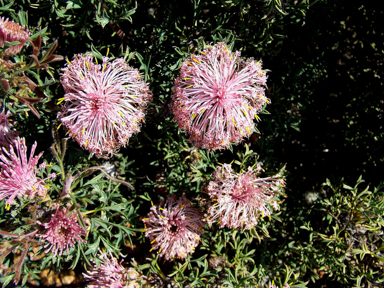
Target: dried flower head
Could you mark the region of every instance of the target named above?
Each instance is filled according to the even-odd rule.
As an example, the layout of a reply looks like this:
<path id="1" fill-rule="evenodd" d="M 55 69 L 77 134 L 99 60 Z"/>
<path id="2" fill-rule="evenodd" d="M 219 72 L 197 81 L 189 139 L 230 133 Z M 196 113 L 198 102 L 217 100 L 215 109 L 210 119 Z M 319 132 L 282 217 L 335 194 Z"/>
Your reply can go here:
<path id="1" fill-rule="evenodd" d="M 104 253 L 99 250 L 99 258 L 103 261 L 97 266 L 95 260 L 90 260 L 96 265 L 91 268 L 87 272 L 83 274 L 85 278 L 89 280 L 90 282 L 87 287 L 92 288 L 103 288 L 107 287 L 116 288 L 137 288 L 141 286 L 136 282 L 140 275 L 132 268 L 126 269 L 121 265 L 122 261 L 118 263 L 117 259 L 110 254 Z"/>
<path id="2" fill-rule="evenodd" d="M 152 249 L 159 249 L 159 255 L 168 260 L 175 258 L 179 258 L 183 259 L 188 253 L 193 253 L 195 248 L 198 244 L 203 227 L 202 216 L 197 208 L 193 208 L 190 202 L 183 196 L 177 200 L 175 196 L 171 194 L 166 201 L 161 200 L 159 206 L 152 206 L 148 218 L 142 219 L 146 226 L 146 231 L 145 236 L 150 238 Z"/>
<path id="3" fill-rule="evenodd" d="M 239 228 L 249 229 L 257 225 L 259 216 L 270 216 L 272 212 L 268 204 L 274 209 L 278 209 L 278 204 L 275 199 L 279 190 L 284 184 L 283 176 L 277 175 L 261 178 L 257 176 L 258 172 L 263 168 L 259 165 L 255 168 L 249 167 L 247 172 L 238 174 L 234 172 L 230 164 L 225 164 L 217 169 L 207 188 L 208 193 L 214 204 L 208 210 L 207 220 L 210 225 L 218 219 L 220 227 Z"/>
<path id="4" fill-rule="evenodd" d="M 47 253 L 51 251 L 56 256 L 57 254 L 62 255 L 65 249 L 68 254 L 70 246 L 74 248 L 76 241 L 87 242 L 79 237 L 82 236 L 86 236 L 86 231 L 78 224 L 77 215 L 76 211 L 69 211 L 69 209 L 65 207 L 61 207 L 57 204 L 55 204 L 55 212 L 52 212 L 51 217 L 49 222 L 45 223 L 38 223 L 46 229 L 45 233 L 38 236 L 42 238 L 48 242 L 43 248 L 48 248 L 45 252 Z"/>
<path id="5" fill-rule="evenodd" d="M 309 205 L 313 204 L 316 200 L 320 198 L 319 195 L 319 193 L 315 192 L 311 192 L 309 191 L 304 194 L 304 196 L 305 202 Z"/>
<path id="6" fill-rule="evenodd" d="M 10 55 L 14 55 L 18 53 L 21 49 L 27 40 L 30 34 L 28 30 L 25 29 L 25 26 L 21 26 L 13 21 L 9 21 L 9 19 L 7 18 L 1 17 L 0 20 L 0 45 L 3 49 L 5 42 L 9 42 L 9 43 L 17 41 L 21 43 L 20 44 L 8 48 L 5 52 Z"/>
<path id="7" fill-rule="evenodd" d="M 210 268 L 218 270 L 222 268 L 223 267 L 229 267 L 231 266 L 228 262 L 225 256 L 213 256 L 208 260 L 209 266 Z"/>
<path id="8" fill-rule="evenodd" d="M 246 61 L 240 58 L 240 51 L 232 53 L 224 43 L 219 43 L 202 51 L 200 55 L 193 55 L 182 63 L 180 75 L 175 81 L 175 86 L 173 90 L 173 101 L 171 105 L 175 118 L 179 125 L 189 136 L 189 140 L 198 148 L 213 150 L 227 148 L 232 143 L 237 143 L 250 136 L 254 127 L 254 118 L 259 119 L 258 113 L 262 110 L 264 104 L 269 102 L 265 95 L 263 86 L 266 82 L 266 71 L 261 69 L 261 62 L 256 62 L 251 58 Z"/>
<path id="9" fill-rule="evenodd" d="M 0 146 L 4 146 L 6 147 L 12 144 L 12 143 L 16 138 L 18 134 L 19 133 L 10 129 L 12 125 L 11 124 L 8 119 L 8 118 L 13 115 L 8 111 L 5 115 L 5 113 L 3 110 L 0 114 Z"/>
<path id="10" fill-rule="evenodd" d="M 27 149 L 24 138 L 17 138 L 14 142 L 14 147 L 10 145 L 8 151 L 4 146 L 0 152 L 0 165 L 1 169 L 0 176 L 0 200 L 6 198 L 6 204 L 10 205 L 14 203 L 16 197 L 33 199 L 36 195 L 41 196 L 45 196 L 47 189 L 44 185 L 44 181 L 36 176 L 38 171 L 45 168 L 44 162 L 38 169 L 37 164 L 39 159 L 43 153 L 42 151 L 38 156 L 34 156 L 37 143 L 35 142 L 31 149 L 29 160 L 27 157 Z"/>
<path id="11" fill-rule="evenodd" d="M 127 65 L 123 59 L 116 59 L 110 63 L 109 58 L 104 57 L 101 64 L 94 63 L 93 55 L 76 55 L 72 61 L 63 70 L 61 82 L 65 90 L 65 97 L 58 102 L 65 102 L 58 117 L 67 129 L 69 134 L 82 146 L 98 156 L 112 156 L 121 146 L 125 146 L 132 134 L 140 131 L 141 122 L 144 122 L 146 104 L 153 98 L 147 84 L 142 80 L 138 70 Z"/>

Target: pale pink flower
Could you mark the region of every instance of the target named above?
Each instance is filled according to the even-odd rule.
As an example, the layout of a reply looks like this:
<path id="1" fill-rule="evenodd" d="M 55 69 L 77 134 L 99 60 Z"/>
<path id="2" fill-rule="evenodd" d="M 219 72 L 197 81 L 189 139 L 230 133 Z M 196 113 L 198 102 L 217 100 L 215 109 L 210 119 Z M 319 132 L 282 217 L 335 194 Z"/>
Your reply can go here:
<path id="1" fill-rule="evenodd" d="M 41 152 L 38 156 L 34 156 L 37 143 L 35 142 L 31 149 L 29 160 L 27 157 L 27 149 L 24 138 L 17 138 L 13 143 L 14 145 L 8 147 L 8 151 L 4 146 L 0 152 L 0 165 L 1 169 L 0 176 L 0 200 L 6 198 L 6 204 L 10 205 L 14 203 L 16 197 L 33 199 L 37 195 L 42 197 L 45 196 L 47 189 L 44 185 L 44 181 L 36 176 L 39 170 L 44 168 L 44 166 L 37 167 L 37 163 L 43 152 Z"/>
<path id="2" fill-rule="evenodd" d="M 254 128 L 254 118 L 259 119 L 258 113 L 262 110 L 264 105 L 269 102 L 264 93 L 266 82 L 266 71 L 262 69 L 260 61 L 256 62 L 251 58 L 246 61 L 240 58 L 240 51 L 232 53 L 224 43 L 219 43 L 204 50 L 198 55 L 193 55 L 183 62 L 180 72 L 180 76 L 175 80 L 175 86 L 173 90 L 171 109 L 180 128 L 186 131 L 189 136 L 189 141 L 198 148 L 214 150 L 228 148 L 231 143 L 237 143 L 250 136 Z"/>
<path id="3" fill-rule="evenodd" d="M 59 100 L 65 102 L 58 117 L 63 125 L 68 129 L 68 133 L 82 146 L 98 156 L 112 156 L 121 146 L 125 146 L 132 134 L 140 131 L 141 124 L 144 120 L 146 104 L 152 99 L 152 94 L 148 87 L 148 84 L 143 81 L 138 70 L 128 66 L 123 59 L 115 59 L 111 63 L 107 57 L 103 57 L 103 62 L 99 64 L 95 63 L 93 55 L 76 55 L 72 61 L 63 70 L 61 82 L 65 91 L 65 97 Z"/>
<path id="4" fill-rule="evenodd" d="M 8 111 L 5 115 L 5 113 L 3 110 L 0 114 L 0 146 L 4 146 L 6 147 L 12 144 L 12 143 L 16 138 L 18 134 L 18 132 L 11 130 L 11 128 L 12 124 L 9 122 L 8 118 L 13 115 Z"/>
<path id="5" fill-rule="evenodd" d="M 167 201 L 161 200 L 159 206 L 152 206 L 148 218 L 142 219 L 146 226 L 145 236 L 150 238 L 152 249 L 159 249 L 158 254 L 168 260 L 175 258 L 179 258 L 183 259 L 189 253 L 193 253 L 195 248 L 199 242 L 203 227 L 202 216 L 200 213 L 199 209 L 193 207 L 189 201 L 183 196 L 177 200 L 175 195 L 168 196 Z"/>
<path id="6" fill-rule="evenodd" d="M 104 253 L 99 250 L 99 257 L 102 261 L 98 266 L 94 260 L 91 260 L 95 265 L 86 272 L 88 273 L 83 273 L 84 277 L 91 282 L 86 287 L 93 288 L 103 288 L 107 287 L 116 288 L 136 288 L 140 287 L 136 281 L 139 277 L 139 273 L 138 273 L 132 268 L 127 269 L 122 266 L 122 261 L 119 263 L 115 257 L 113 257 L 111 253 Z"/>
<path id="7" fill-rule="evenodd" d="M 259 217 L 270 216 L 272 212 L 271 210 L 279 208 L 276 198 L 280 189 L 284 186 L 284 178 L 279 174 L 263 178 L 257 176 L 258 172 L 263 168 L 259 165 L 255 168 L 249 167 L 247 172 L 238 174 L 234 172 L 230 164 L 225 164 L 217 169 L 207 188 L 208 193 L 214 204 L 208 209 L 207 216 L 207 221 L 210 225 L 218 219 L 220 227 L 238 228 L 249 229 L 257 225 Z"/>
<path id="8" fill-rule="evenodd" d="M 20 44 L 8 48 L 5 52 L 10 55 L 14 55 L 18 53 L 21 49 L 27 40 L 30 34 L 30 32 L 23 27 L 13 21 L 9 21 L 9 19 L 7 18 L 1 17 L 0 20 L 0 45 L 3 49 L 5 42 L 13 42 L 17 41 L 21 43 Z"/>
<path id="9" fill-rule="evenodd" d="M 46 229 L 45 234 L 40 234 L 39 237 L 48 242 L 43 248 L 48 248 L 45 252 L 47 253 L 51 251 L 56 256 L 57 254 L 62 255 L 64 251 L 69 252 L 69 248 L 75 246 L 76 242 L 87 242 L 79 237 L 82 236 L 86 236 L 86 231 L 78 223 L 77 215 L 76 211 L 70 211 L 65 207 L 60 207 L 57 203 L 54 206 L 56 210 L 51 215 L 50 221 L 46 223 L 38 223 Z"/>

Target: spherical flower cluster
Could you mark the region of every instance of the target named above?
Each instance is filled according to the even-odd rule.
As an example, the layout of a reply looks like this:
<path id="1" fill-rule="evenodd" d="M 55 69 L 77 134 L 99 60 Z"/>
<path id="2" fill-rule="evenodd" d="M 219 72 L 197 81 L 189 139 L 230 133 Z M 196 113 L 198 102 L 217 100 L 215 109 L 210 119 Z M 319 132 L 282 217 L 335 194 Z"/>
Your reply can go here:
<path id="1" fill-rule="evenodd" d="M 208 193 L 214 204 L 208 209 L 207 216 L 208 223 L 211 224 L 217 220 L 221 228 L 222 227 L 250 229 L 256 225 L 260 216 L 270 216 L 272 212 L 268 204 L 274 209 L 278 209 L 278 204 L 275 200 L 279 190 L 284 184 L 283 176 L 277 175 L 261 178 L 257 176 L 258 172 L 263 168 L 259 165 L 255 168 L 249 167 L 247 172 L 238 174 L 234 172 L 230 164 L 225 164 L 217 169 L 207 188 Z"/>
<path id="2" fill-rule="evenodd" d="M 57 254 L 62 255 L 65 249 L 68 254 L 70 247 L 75 247 L 76 241 L 87 242 L 79 237 L 82 236 L 86 236 L 86 230 L 79 225 L 77 219 L 77 213 L 74 211 L 69 211 L 66 207 L 61 207 L 57 204 L 55 204 L 56 211 L 52 213 L 50 221 L 46 223 L 38 223 L 46 229 L 45 234 L 40 234 L 39 237 L 48 242 L 43 248 L 48 248 L 45 252 L 47 253 L 51 251 L 56 256 Z"/>
<path id="3" fill-rule="evenodd" d="M 8 48 L 5 52 L 10 55 L 14 55 L 18 53 L 21 49 L 27 40 L 30 34 L 28 30 L 25 30 L 25 26 L 21 27 L 19 24 L 9 20 L 8 18 L 1 17 L 0 20 L 0 45 L 3 49 L 5 42 L 13 42 L 17 41 L 21 43 L 20 44 Z"/>
<path id="4" fill-rule="evenodd" d="M 139 277 L 139 274 L 132 268 L 126 269 L 121 265 L 122 261 L 120 263 L 110 254 L 104 253 L 99 250 L 99 257 L 102 261 L 97 268 L 96 261 L 91 260 L 95 265 L 89 270 L 83 274 L 85 278 L 89 280 L 90 282 L 87 287 L 92 288 L 103 288 L 107 287 L 114 288 L 136 288 L 140 287 L 136 281 Z"/>
<path id="5" fill-rule="evenodd" d="M 11 124 L 8 119 L 8 118 L 13 115 L 8 111 L 5 115 L 5 113 L 3 110 L 0 114 L 0 146 L 4 146 L 7 147 L 12 144 L 12 143 L 16 138 L 18 134 L 19 133 L 10 129 L 12 125 Z"/>
<path id="6" fill-rule="evenodd" d="M 198 148 L 213 150 L 226 148 L 232 143 L 237 143 L 250 136 L 254 127 L 254 118 L 259 119 L 258 113 L 262 110 L 264 104 L 269 102 L 265 95 L 263 87 L 266 83 L 266 71 L 262 69 L 260 61 L 256 62 L 252 58 L 245 61 L 241 59 L 239 51 L 232 53 L 224 43 L 219 43 L 214 46 L 204 50 L 198 55 L 193 55 L 182 63 L 180 75 L 175 81 L 175 86 L 173 90 L 171 109 L 180 128 L 186 131 L 189 136 L 189 140 Z"/>
<path id="7" fill-rule="evenodd" d="M 37 143 L 35 142 L 31 149 L 29 160 L 27 157 L 27 149 L 24 138 L 17 138 L 14 142 L 14 147 L 9 145 L 8 151 L 4 146 L 0 152 L 0 165 L 1 169 L 0 176 L 0 200 L 6 198 L 6 204 L 10 205 L 14 203 L 16 197 L 33 199 L 37 195 L 42 197 L 45 196 L 47 189 L 44 185 L 44 181 L 36 176 L 38 171 L 45 168 L 45 162 L 38 169 L 37 164 L 39 159 L 43 153 L 42 151 L 38 156 L 34 156 Z"/>
<path id="8" fill-rule="evenodd" d="M 153 98 L 147 84 L 142 80 L 138 70 L 127 65 L 123 59 L 116 59 L 110 63 L 109 58 L 104 57 L 101 64 L 94 63 L 94 57 L 90 55 L 76 55 L 72 61 L 64 68 L 61 81 L 65 91 L 65 97 L 59 100 L 64 103 L 58 117 L 63 125 L 68 129 L 68 133 L 82 146 L 98 156 L 112 156 L 121 146 L 125 146 L 132 134 L 140 131 L 141 122 L 144 122 L 146 104 Z"/>
<path id="9" fill-rule="evenodd" d="M 202 216 L 197 208 L 193 208 L 190 202 L 183 196 L 177 200 L 173 194 L 166 199 L 165 204 L 163 199 L 158 206 L 152 206 L 148 218 L 142 219 L 146 226 L 146 231 L 145 236 L 150 238 L 152 249 L 159 249 L 159 255 L 168 260 L 175 258 L 179 258 L 183 259 L 188 253 L 192 253 L 199 242 L 203 227 Z"/>

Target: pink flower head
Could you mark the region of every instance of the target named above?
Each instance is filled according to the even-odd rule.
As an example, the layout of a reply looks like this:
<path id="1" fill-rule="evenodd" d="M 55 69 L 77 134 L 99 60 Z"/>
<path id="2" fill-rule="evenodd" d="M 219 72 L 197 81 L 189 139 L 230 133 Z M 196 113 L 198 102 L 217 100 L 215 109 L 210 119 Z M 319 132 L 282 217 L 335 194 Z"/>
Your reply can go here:
<path id="1" fill-rule="evenodd" d="M 145 236 L 150 238 L 152 246 L 151 250 L 160 248 L 159 253 L 160 256 L 164 256 L 166 260 L 177 258 L 183 259 L 188 253 L 193 253 L 195 248 L 198 244 L 203 227 L 202 216 L 197 208 L 193 208 L 190 202 L 183 196 L 177 200 L 175 196 L 171 194 L 164 203 L 163 199 L 158 206 L 152 206 L 148 218 L 142 219 L 146 226 L 146 231 Z"/>
<path id="2" fill-rule="evenodd" d="M 0 20 L 0 45 L 3 49 L 5 42 L 11 42 L 9 43 L 16 41 L 20 42 L 20 44 L 15 46 L 9 47 L 5 52 L 10 55 L 14 55 L 18 53 L 21 49 L 27 40 L 30 34 L 28 30 L 25 30 L 25 29 L 24 25 L 23 27 L 13 21 L 9 21 L 9 19 L 7 18 L 1 17 Z"/>
<path id="3" fill-rule="evenodd" d="M 95 265 L 89 270 L 83 274 L 86 279 L 91 280 L 87 287 L 92 288 L 103 288 L 107 287 L 116 288 L 138 288 L 139 286 L 136 280 L 140 275 L 132 268 L 126 269 L 121 265 L 122 261 L 119 264 L 115 257 L 113 257 L 111 253 L 109 254 L 99 251 L 99 257 L 102 261 L 97 268 L 95 261 L 91 260 Z"/>
<path id="4" fill-rule="evenodd" d="M 19 133 L 10 129 L 12 125 L 11 124 L 8 119 L 12 115 L 9 111 L 5 114 L 3 110 L 0 114 L 0 146 L 4 146 L 6 147 L 12 144 L 12 143 L 16 138 L 18 134 Z"/>
<path id="5" fill-rule="evenodd" d="M 259 165 L 255 168 L 249 167 L 247 172 L 238 174 L 233 171 L 230 164 L 225 164 L 221 167 L 218 167 L 211 180 L 207 188 L 209 196 L 216 203 L 208 209 L 207 221 L 211 225 L 215 220 L 219 220 L 220 227 L 239 228 L 249 229 L 257 225 L 259 216 L 270 216 L 272 212 L 268 204 L 274 209 L 278 209 L 278 204 L 275 200 L 279 189 L 283 186 L 284 182 L 282 176 L 278 175 L 262 178 L 257 176 L 258 172 L 263 168 Z"/>
<path id="6" fill-rule="evenodd" d="M 142 80 L 138 70 L 128 66 L 124 60 L 120 58 L 110 62 L 108 57 L 103 57 L 103 63 L 99 64 L 93 62 L 94 58 L 92 55 L 76 55 L 72 61 L 67 64 L 63 71 L 61 82 L 65 91 L 65 97 L 59 100 L 65 102 L 58 116 L 72 137 L 83 147 L 100 157 L 114 154 L 121 146 L 125 146 L 132 134 L 140 131 L 141 122 L 144 122 L 146 104 L 153 98 L 147 84 Z"/>
<path id="7" fill-rule="evenodd" d="M 46 223 L 38 223 L 46 229 L 45 233 L 38 236 L 44 239 L 49 242 L 43 247 L 45 248 L 50 247 L 44 252 L 48 253 L 49 251 L 53 252 L 55 257 L 57 254 L 62 255 L 65 249 L 68 254 L 69 248 L 75 246 L 76 241 L 87 242 L 79 237 L 82 236 L 86 236 L 86 231 L 78 224 L 77 217 L 77 213 L 74 211 L 69 211 L 66 207 L 61 207 L 57 204 L 55 204 L 56 211 L 52 213 L 50 221 Z"/>
<path id="8" fill-rule="evenodd" d="M 189 136 L 189 140 L 198 148 L 213 150 L 227 148 L 232 143 L 237 143 L 250 136 L 254 127 L 254 118 L 259 119 L 258 114 L 269 100 L 265 96 L 263 84 L 266 85 L 266 71 L 261 69 L 261 62 L 256 62 L 252 58 L 245 61 L 239 57 L 240 51 L 232 53 L 224 43 L 219 43 L 202 51 L 200 55 L 193 55 L 182 63 L 180 75 L 175 81 L 175 86 L 173 90 L 173 101 L 171 105 L 175 118 L 179 125 Z"/>
<path id="9" fill-rule="evenodd" d="M 14 147 L 10 145 L 8 151 L 4 146 L 0 152 L 0 165 L 1 169 L 0 176 L 0 200 L 7 198 L 6 204 L 10 205 L 14 203 L 16 197 L 27 198 L 33 199 L 36 195 L 41 196 L 45 196 L 47 189 L 44 185 L 44 181 L 36 176 L 37 173 L 42 167 L 37 168 L 37 163 L 43 152 L 34 157 L 34 153 L 37 145 L 35 142 L 31 149 L 29 160 L 27 157 L 27 149 L 24 138 L 17 138 L 14 142 Z"/>

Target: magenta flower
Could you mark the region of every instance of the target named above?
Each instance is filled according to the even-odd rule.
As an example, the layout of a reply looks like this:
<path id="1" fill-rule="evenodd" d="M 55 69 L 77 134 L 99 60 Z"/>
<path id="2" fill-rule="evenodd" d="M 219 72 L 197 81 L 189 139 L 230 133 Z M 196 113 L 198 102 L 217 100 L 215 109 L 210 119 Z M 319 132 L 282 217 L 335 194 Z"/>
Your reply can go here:
<path id="1" fill-rule="evenodd" d="M 258 172 L 263 168 L 259 165 L 255 168 L 249 167 L 246 173 L 236 174 L 232 169 L 230 164 L 225 164 L 221 167 L 218 167 L 211 180 L 207 188 L 208 193 L 214 204 L 208 210 L 207 217 L 207 221 L 210 225 L 217 220 L 221 228 L 225 226 L 231 228 L 238 228 L 249 229 L 257 225 L 259 217 L 270 216 L 272 212 L 270 208 L 278 209 L 278 204 L 276 200 L 278 192 L 285 183 L 283 177 L 278 174 L 273 176 L 262 178 L 257 176 Z"/>
<path id="2" fill-rule="evenodd" d="M 31 149 L 29 160 L 27 157 L 27 149 L 24 138 L 17 138 L 14 142 L 14 147 L 10 145 L 8 151 L 4 146 L 0 152 L 0 165 L 1 169 L 0 176 L 0 200 L 7 198 L 6 204 L 10 205 L 14 203 L 16 197 L 33 199 L 37 195 L 42 197 L 45 196 L 47 189 L 44 185 L 44 181 L 36 176 L 38 171 L 45 168 L 45 163 L 41 163 L 41 167 L 37 168 L 37 163 L 43 152 L 34 157 L 34 153 L 37 145 L 35 142 Z"/>
<path id="3" fill-rule="evenodd" d="M 261 62 L 255 62 L 252 58 L 245 61 L 239 57 L 241 52 L 232 53 L 224 43 L 219 43 L 202 51 L 200 55 L 193 55 L 182 63 L 180 75 L 175 81 L 175 86 L 173 90 L 173 101 L 171 105 L 175 119 L 181 129 L 185 130 L 189 137 L 189 141 L 198 148 L 213 150 L 227 148 L 232 143 L 237 143 L 250 136 L 254 128 L 254 118 L 259 119 L 258 114 L 269 100 L 265 96 L 263 84 L 266 85 L 266 71 L 261 69 Z"/>
<path id="4" fill-rule="evenodd" d="M 65 91 L 65 97 L 58 102 L 65 102 L 58 117 L 67 129 L 69 134 L 78 142 L 80 146 L 99 156 L 112 156 L 121 146 L 125 146 L 132 134 L 140 131 L 141 122 L 144 122 L 146 104 L 153 98 L 147 84 L 142 80 L 138 70 L 127 65 L 123 59 L 116 59 L 111 63 L 107 57 L 103 57 L 103 64 L 93 63 L 94 57 L 91 55 L 76 55 L 72 61 L 63 70 L 61 82 Z"/>
<path id="5" fill-rule="evenodd" d="M 0 45 L 3 49 L 5 42 L 11 42 L 9 43 L 16 41 L 20 42 L 20 44 L 15 46 L 9 47 L 5 52 L 10 55 L 14 55 L 18 53 L 21 49 L 27 40 L 30 34 L 28 30 L 25 30 L 25 26 L 21 27 L 19 24 L 9 20 L 8 18 L 1 17 L 0 20 Z"/>
<path id="6" fill-rule="evenodd" d="M 183 196 L 177 200 L 175 196 L 171 194 L 164 203 L 163 199 L 158 206 L 152 206 L 148 218 L 142 219 L 146 226 L 146 231 L 145 236 L 150 238 L 152 249 L 159 249 L 159 255 L 168 260 L 175 258 L 179 258 L 183 259 L 188 253 L 193 253 L 195 248 L 198 244 L 203 227 L 202 216 L 197 208 L 193 208 L 189 201 Z"/>
<path id="7" fill-rule="evenodd" d="M 136 281 L 139 277 L 139 274 L 132 268 L 126 269 L 121 265 L 122 261 L 120 263 L 113 257 L 111 253 L 109 254 L 99 251 L 99 258 L 103 261 L 97 266 L 95 261 L 91 260 L 95 265 L 89 270 L 83 274 L 85 278 L 89 280 L 90 282 L 87 287 L 92 288 L 103 288 L 107 287 L 116 288 L 136 288 L 140 287 Z"/>
<path id="8" fill-rule="evenodd" d="M 56 211 L 53 213 L 51 215 L 50 221 L 46 223 L 38 223 L 46 229 L 45 234 L 40 234 L 39 237 L 48 242 L 43 248 L 48 248 L 45 252 L 47 253 L 51 251 L 56 256 L 57 254 L 62 255 L 65 249 L 68 254 L 70 247 L 74 247 L 77 241 L 82 242 L 87 242 L 79 237 L 82 236 L 86 236 L 86 231 L 78 224 L 76 211 L 69 211 L 66 207 L 61 207 L 57 204 L 54 204 Z"/>
<path id="9" fill-rule="evenodd" d="M 9 111 L 5 114 L 3 110 L 0 114 L 0 146 L 4 146 L 7 147 L 12 144 L 12 143 L 16 138 L 18 134 L 19 133 L 10 129 L 12 125 L 11 124 L 8 119 L 12 115 Z"/>

